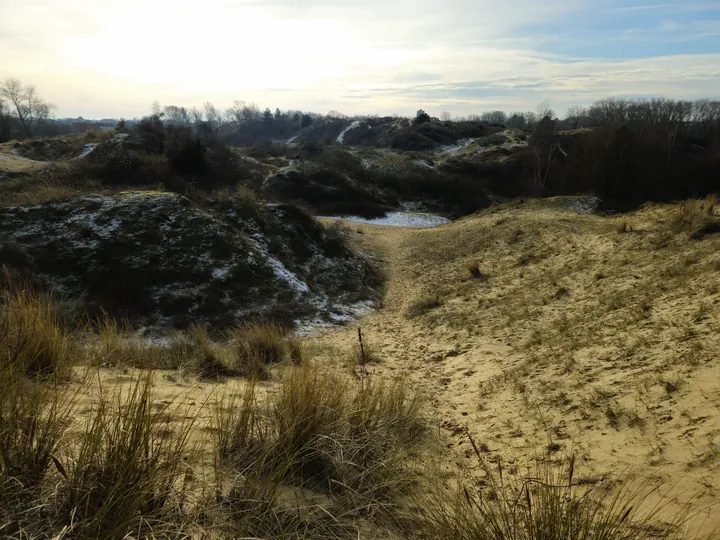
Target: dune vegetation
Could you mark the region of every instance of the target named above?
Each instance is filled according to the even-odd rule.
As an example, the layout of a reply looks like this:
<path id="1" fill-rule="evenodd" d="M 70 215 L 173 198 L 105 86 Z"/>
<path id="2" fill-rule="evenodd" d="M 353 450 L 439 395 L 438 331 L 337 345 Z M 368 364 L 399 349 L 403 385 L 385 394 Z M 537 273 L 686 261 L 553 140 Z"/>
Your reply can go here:
<path id="1" fill-rule="evenodd" d="M 112 131 L 14 140 L 0 144 L 0 534 L 5 538 L 187 538 L 560 540 L 711 539 L 717 536 L 720 411 L 718 359 L 720 320 L 720 213 L 717 195 L 718 118 L 716 102 L 604 100 L 561 121 L 549 110 L 541 117 L 522 114 L 462 119 L 355 118 L 238 109 L 193 117 L 171 106 L 137 122 L 122 122 Z M 398 227 L 346 220 L 345 216 L 380 217 L 391 211 L 434 212 L 443 224 L 433 228 Z"/>

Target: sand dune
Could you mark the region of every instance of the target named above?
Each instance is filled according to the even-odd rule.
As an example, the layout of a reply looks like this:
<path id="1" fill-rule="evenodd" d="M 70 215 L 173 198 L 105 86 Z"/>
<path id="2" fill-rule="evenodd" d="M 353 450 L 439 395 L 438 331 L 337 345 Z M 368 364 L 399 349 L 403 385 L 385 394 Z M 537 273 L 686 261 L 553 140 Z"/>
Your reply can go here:
<path id="1" fill-rule="evenodd" d="M 568 209 L 566 200 L 552 199 L 504 205 L 435 229 L 415 229 L 353 224 L 348 233 L 359 250 L 375 253 L 390 278 L 383 309 L 349 326 L 315 338 L 330 360 L 356 346 L 358 324 L 380 361 L 368 367 L 375 373 L 408 378 L 432 400 L 433 421 L 450 439 L 448 457 L 473 465 L 467 430 L 492 460 L 501 459 L 512 468 L 540 455 L 552 460 L 572 452 L 579 457 L 587 474 L 601 477 L 631 470 L 671 486 L 671 496 L 685 502 L 696 493 L 698 509 L 717 502 L 720 458 L 720 372 L 717 353 L 720 343 L 720 235 L 691 239 L 686 231 L 672 228 L 678 205 L 650 205 L 632 214 L 612 218 L 579 214 Z M 708 533 L 720 524 L 718 516 L 699 514 L 693 528 Z M 477 262 L 476 278 L 468 269 Z"/>

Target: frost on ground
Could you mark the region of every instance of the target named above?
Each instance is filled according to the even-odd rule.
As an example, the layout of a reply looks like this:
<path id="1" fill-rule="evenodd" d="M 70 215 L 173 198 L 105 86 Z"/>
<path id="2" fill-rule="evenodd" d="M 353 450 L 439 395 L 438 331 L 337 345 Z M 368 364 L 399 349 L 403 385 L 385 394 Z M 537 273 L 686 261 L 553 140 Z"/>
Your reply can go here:
<path id="1" fill-rule="evenodd" d="M 197 321 L 220 329 L 234 324 L 240 319 L 267 317 L 287 322 L 318 319 L 329 321 L 345 306 L 370 298 L 378 281 L 368 263 L 351 253 L 339 239 L 327 235 L 322 226 L 292 205 L 249 208 L 245 200 L 208 200 L 203 208 L 192 207 L 187 199 L 176 194 L 153 192 L 128 192 L 113 196 L 84 196 L 38 205 L 0 209 L 0 258 L 16 270 L 32 275 L 59 295 L 82 298 L 86 307 L 125 317 L 144 326 L 184 326 Z"/>
<path id="2" fill-rule="evenodd" d="M 335 305 L 325 318 L 316 317 L 314 319 L 302 321 L 297 319 L 296 323 L 297 327 L 296 334 L 300 336 L 309 336 L 318 334 L 335 326 L 344 324 L 353 320 L 369 314 L 377 309 L 376 303 L 370 300 L 366 300 L 350 304 L 341 304 Z"/>
<path id="3" fill-rule="evenodd" d="M 582 214 L 592 214 L 597 212 L 600 208 L 602 202 L 600 198 L 589 196 L 584 197 L 561 197 L 555 198 L 559 201 L 562 201 L 569 209 Z"/>
<path id="4" fill-rule="evenodd" d="M 455 154 L 461 150 L 466 148 L 479 139 L 474 139 L 469 139 L 459 140 L 456 144 L 442 147 L 440 148 L 440 152 L 450 154 Z"/>
<path id="5" fill-rule="evenodd" d="M 450 223 L 449 219 L 434 214 L 407 212 L 389 212 L 384 217 L 371 219 L 354 216 L 318 216 L 318 219 L 339 219 L 351 221 L 378 225 L 395 226 L 418 228 L 427 228 L 436 227 L 443 224 Z"/>

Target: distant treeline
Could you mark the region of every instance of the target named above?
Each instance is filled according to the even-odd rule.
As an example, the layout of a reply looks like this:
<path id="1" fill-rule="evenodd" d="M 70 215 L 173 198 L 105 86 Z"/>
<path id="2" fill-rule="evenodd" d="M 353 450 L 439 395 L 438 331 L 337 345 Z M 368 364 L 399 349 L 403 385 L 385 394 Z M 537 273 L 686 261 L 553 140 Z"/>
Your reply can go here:
<path id="1" fill-rule="evenodd" d="M 439 168 L 428 169 L 425 174 L 461 179 L 457 196 L 464 199 L 464 192 L 487 191 L 505 196 L 545 196 L 563 194 L 593 193 L 618 206 L 633 206 L 649 200 L 672 200 L 720 192 L 720 101 L 705 100 L 687 101 L 660 98 L 648 99 L 606 98 L 586 107 L 573 106 L 561 120 L 546 102 L 534 112 L 515 112 L 491 111 L 452 121 L 449 113 L 442 113 L 439 120 L 420 110 L 413 121 L 384 139 L 362 138 L 363 130 L 355 130 L 353 134 L 363 144 L 388 146 L 399 151 L 429 151 L 458 139 L 483 137 L 506 127 L 525 131 L 529 146 L 509 151 L 506 161 L 474 162 L 471 156 L 450 160 Z M 177 170 L 203 171 L 210 184 L 226 184 L 220 164 L 231 157 L 226 144 L 250 146 L 286 141 L 308 126 L 315 127 L 305 143 L 334 142 L 338 132 L 351 120 L 367 118 L 368 124 L 380 122 L 372 117 L 348 117 L 335 111 L 323 115 L 295 110 L 265 109 L 236 100 L 230 108 L 221 110 L 206 102 L 201 109 L 153 104 L 153 114 L 142 121 L 121 121 L 116 128 L 119 132 L 135 127 L 144 140 L 158 140 L 170 163 Z M 23 85 L 15 79 L 7 79 L 0 87 L 0 142 L 5 140 L 60 135 L 73 128 L 50 119 L 53 106 L 39 97 L 34 87 Z M 438 189 L 448 187 L 437 180 Z M 372 129 L 373 138 L 381 130 Z"/>
<path id="2" fill-rule="evenodd" d="M 527 188 L 532 195 L 594 193 L 619 205 L 636 205 L 648 200 L 667 200 L 680 199 L 720 191 L 720 102 L 707 100 L 691 102 L 666 99 L 634 100 L 609 98 L 597 102 L 590 107 L 572 109 L 564 123 L 570 121 L 575 128 L 586 127 L 593 129 L 563 130 L 560 122 L 548 115 L 535 125 L 528 145 L 533 180 Z"/>

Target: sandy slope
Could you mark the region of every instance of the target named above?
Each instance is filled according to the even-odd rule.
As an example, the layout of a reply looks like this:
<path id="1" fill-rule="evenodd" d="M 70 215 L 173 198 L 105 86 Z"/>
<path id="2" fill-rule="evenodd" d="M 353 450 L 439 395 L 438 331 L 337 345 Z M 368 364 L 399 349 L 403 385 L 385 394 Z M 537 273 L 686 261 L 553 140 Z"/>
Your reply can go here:
<path id="1" fill-rule="evenodd" d="M 42 167 L 47 165 L 46 163 L 33 160 L 17 155 L 10 153 L 6 145 L 0 147 L 0 171 L 17 172 L 23 172 Z M 3 150 L 8 150 L 7 152 Z"/>
<path id="2" fill-rule="evenodd" d="M 607 218 L 570 212 L 560 199 L 513 204 L 487 211 L 446 226 L 424 230 L 348 224 L 349 234 L 359 249 L 377 255 L 389 276 L 384 308 L 353 325 L 315 338 L 329 361 L 348 355 L 357 342 L 357 324 L 381 361 L 370 366 L 372 372 L 407 377 L 431 399 L 433 421 L 448 434 L 453 459 L 473 465 L 466 430 L 470 432 L 491 461 L 501 459 L 512 470 L 535 458 L 555 460 L 572 452 L 580 458 L 582 474 L 590 479 L 609 474 L 625 479 L 633 473 L 672 485 L 671 496 L 681 502 L 698 493 L 697 510 L 718 502 L 720 454 L 720 371 L 718 354 L 720 319 L 720 234 L 693 241 L 684 233 L 672 234 L 669 219 L 676 206 L 651 206 L 629 216 Z M 410 319 L 406 310 L 417 300 L 437 297 L 442 305 Z M 720 525 L 717 513 L 706 520 L 705 513 L 697 516 L 692 527 L 705 533 Z M 477 261 L 484 278 L 471 279 L 467 264 Z M 633 232 L 618 232 L 618 224 L 627 219 Z"/>

